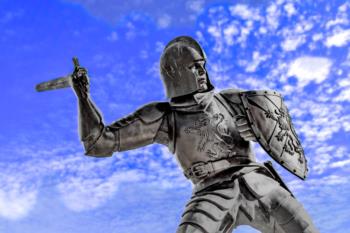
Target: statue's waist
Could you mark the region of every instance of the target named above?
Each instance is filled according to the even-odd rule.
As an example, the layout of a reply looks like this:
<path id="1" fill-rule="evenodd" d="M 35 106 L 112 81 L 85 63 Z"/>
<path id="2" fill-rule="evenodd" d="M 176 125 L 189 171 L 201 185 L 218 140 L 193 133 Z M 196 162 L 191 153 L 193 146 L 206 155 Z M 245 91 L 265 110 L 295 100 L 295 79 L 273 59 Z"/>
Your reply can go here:
<path id="1" fill-rule="evenodd" d="M 189 179 L 195 184 L 208 178 L 211 177 L 215 176 L 217 174 L 229 169 L 234 169 L 238 170 L 244 167 L 251 166 L 259 166 L 256 162 L 252 161 L 249 157 L 245 156 L 236 156 L 234 157 L 224 158 L 213 161 L 199 162 L 194 163 L 191 167 L 190 167 L 184 171 L 184 175 Z"/>

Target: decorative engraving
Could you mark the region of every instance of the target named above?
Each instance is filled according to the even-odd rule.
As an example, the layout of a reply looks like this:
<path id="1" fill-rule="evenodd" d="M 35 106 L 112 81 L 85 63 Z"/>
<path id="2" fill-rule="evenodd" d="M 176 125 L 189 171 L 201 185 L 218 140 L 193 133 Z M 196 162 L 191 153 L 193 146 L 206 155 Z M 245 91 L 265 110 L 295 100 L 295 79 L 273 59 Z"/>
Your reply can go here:
<path id="1" fill-rule="evenodd" d="M 197 150 L 201 152 L 204 151 L 205 145 L 208 143 L 209 139 L 209 133 L 208 129 L 209 119 L 205 118 L 204 118 L 194 121 L 194 125 L 192 127 L 188 127 L 184 129 L 185 133 L 190 134 L 195 134 L 199 136 L 200 138 L 200 140 L 197 146 Z"/>
<path id="2" fill-rule="evenodd" d="M 280 99 L 281 105 L 271 99 L 266 95 L 263 96 L 268 101 L 265 103 L 271 103 L 266 105 L 267 109 L 266 109 L 252 99 L 248 99 L 249 104 L 253 105 L 263 111 L 266 118 L 271 119 L 276 122 L 274 129 L 269 139 L 268 140 L 268 144 L 272 138 L 270 138 L 274 135 L 278 142 L 284 143 L 282 149 L 287 153 L 292 156 L 294 156 L 294 154 L 298 154 L 298 162 L 303 165 L 304 161 L 304 153 L 293 126 L 287 109 L 284 105 L 282 99 Z M 282 157 L 283 151 L 281 155 Z M 270 109 L 273 108 L 273 110 Z"/>
<path id="3" fill-rule="evenodd" d="M 195 121 L 193 126 L 188 127 L 184 130 L 186 134 L 194 134 L 199 136 L 200 138 L 198 145 L 196 147 L 199 152 L 205 152 L 209 157 L 213 158 L 228 157 L 232 153 L 234 145 L 232 137 L 229 133 L 229 130 L 225 123 L 224 115 L 220 113 L 217 113 L 212 116 L 210 120 L 207 118 L 199 119 Z"/>
<path id="4" fill-rule="evenodd" d="M 285 109 L 279 108 L 278 108 L 273 111 L 272 112 L 269 108 L 265 113 L 266 118 L 269 118 L 275 121 L 278 125 L 280 130 L 276 135 L 275 137 L 276 137 L 278 141 L 282 141 L 286 140 L 286 141 L 283 147 L 284 151 L 293 156 L 295 153 L 299 154 L 299 159 L 298 159 L 300 163 L 303 163 L 302 154 L 303 154 L 303 150 L 301 146 L 299 141 L 296 138 L 293 133 L 293 129 L 290 117 L 288 113 Z"/>

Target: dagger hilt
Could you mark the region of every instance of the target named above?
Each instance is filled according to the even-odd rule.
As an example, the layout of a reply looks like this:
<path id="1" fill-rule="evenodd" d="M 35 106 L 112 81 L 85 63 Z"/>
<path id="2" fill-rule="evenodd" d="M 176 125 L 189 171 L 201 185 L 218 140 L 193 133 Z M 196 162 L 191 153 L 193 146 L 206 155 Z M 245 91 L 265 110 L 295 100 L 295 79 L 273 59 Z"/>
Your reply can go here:
<path id="1" fill-rule="evenodd" d="M 76 70 L 78 70 L 80 66 L 79 63 L 79 61 L 77 57 L 73 57 L 72 59 L 73 61 L 75 71 Z"/>

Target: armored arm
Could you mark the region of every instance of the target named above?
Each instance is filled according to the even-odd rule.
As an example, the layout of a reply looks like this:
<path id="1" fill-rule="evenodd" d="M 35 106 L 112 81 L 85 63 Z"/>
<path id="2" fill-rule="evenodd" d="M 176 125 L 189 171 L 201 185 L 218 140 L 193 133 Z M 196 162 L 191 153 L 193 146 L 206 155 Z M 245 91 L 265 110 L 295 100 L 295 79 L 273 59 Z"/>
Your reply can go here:
<path id="1" fill-rule="evenodd" d="M 113 152 L 130 150 L 154 143 L 154 142 L 163 144 L 167 144 L 168 141 L 166 113 L 167 113 L 168 103 L 160 103 L 157 102 L 148 104 L 139 109 L 134 113 L 111 124 L 111 125 L 103 127 L 100 133 L 92 143 L 84 143 L 87 155 L 98 157 L 110 156 Z"/>
<path id="2" fill-rule="evenodd" d="M 101 114 L 91 99 L 89 91 L 89 81 L 86 69 L 76 66 L 71 79 L 71 85 L 77 97 L 78 101 L 78 110 L 79 132 L 80 138 L 84 145 L 85 150 L 88 154 L 92 147 L 95 143 L 106 130 L 103 123 Z M 113 137 L 113 135 L 108 134 L 109 137 Z"/>
<path id="3" fill-rule="evenodd" d="M 87 155 L 98 157 L 104 157 L 111 156 L 114 151 L 122 151 L 136 148 L 150 144 L 154 142 L 165 143 L 163 142 L 167 135 L 161 130 L 166 128 L 166 121 L 163 122 L 163 117 L 167 110 L 168 103 L 152 103 L 144 106 L 129 116 L 115 122 L 108 126 L 104 125 L 101 114 L 91 99 L 89 92 L 89 83 L 86 70 L 80 67 L 75 70 L 72 76 L 72 86 L 78 99 L 79 123 L 79 130 L 80 138 L 83 143 Z"/>
<path id="4" fill-rule="evenodd" d="M 87 155 L 97 157 L 104 157 L 111 156 L 113 152 L 130 150 L 151 144 L 155 142 L 165 144 L 167 144 L 167 129 L 166 113 L 165 109 L 168 103 L 153 103 L 146 105 L 138 110 L 134 113 L 111 124 L 112 125 L 105 126 L 102 122 L 101 118 L 96 108 L 90 100 L 90 110 L 86 109 L 82 110 L 86 113 L 86 110 L 91 111 L 92 114 L 96 114 L 96 119 L 83 117 L 88 115 L 81 114 L 80 121 L 81 127 L 89 127 L 89 123 L 99 119 L 101 121 L 96 121 L 96 125 L 92 124 L 92 126 L 96 127 L 95 130 L 89 130 L 85 128 L 80 131 L 81 135 L 87 135 L 82 139 L 85 149 Z"/>

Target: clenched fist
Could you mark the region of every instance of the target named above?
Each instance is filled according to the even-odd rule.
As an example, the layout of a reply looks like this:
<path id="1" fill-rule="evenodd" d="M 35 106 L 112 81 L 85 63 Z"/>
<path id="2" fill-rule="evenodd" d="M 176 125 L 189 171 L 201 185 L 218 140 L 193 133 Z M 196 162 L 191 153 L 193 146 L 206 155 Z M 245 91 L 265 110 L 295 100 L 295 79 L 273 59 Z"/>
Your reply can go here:
<path id="1" fill-rule="evenodd" d="M 72 86 L 77 96 L 82 98 L 86 98 L 89 92 L 89 80 L 87 75 L 87 71 L 86 69 L 82 67 L 77 67 L 79 68 L 76 68 L 71 76 L 72 78 L 71 77 Z"/>

